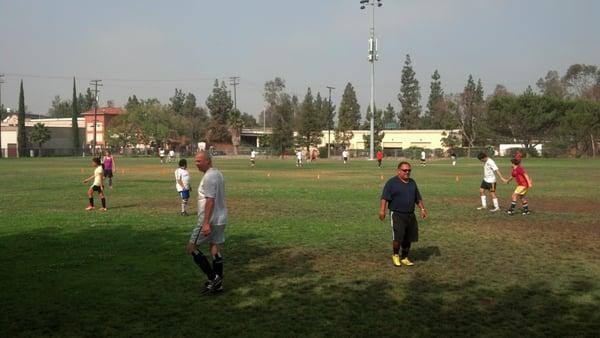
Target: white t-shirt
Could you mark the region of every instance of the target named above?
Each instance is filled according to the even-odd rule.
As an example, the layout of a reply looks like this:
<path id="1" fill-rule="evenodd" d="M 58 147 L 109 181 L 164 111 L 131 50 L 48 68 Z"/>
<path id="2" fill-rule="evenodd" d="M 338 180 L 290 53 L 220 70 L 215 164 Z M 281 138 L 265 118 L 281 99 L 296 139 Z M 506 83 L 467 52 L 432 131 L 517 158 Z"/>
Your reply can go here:
<path id="1" fill-rule="evenodd" d="M 159 150 L 159 155 L 160 157 L 164 157 L 165 153 L 166 152 L 162 149 Z"/>
<path id="2" fill-rule="evenodd" d="M 421 159 L 424 160 L 426 159 L 426 155 L 425 151 L 422 151 L 421 154 Z"/>
<path id="3" fill-rule="evenodd" d="M 256 157 L 256 151 L 252 150 L 250 154 L 250 158 L 253 159 Z"/>
<path id="4" fill-rule="evenodd" d="M 174 150 L 170 150 L 169 152 L 169 156 L 172 157 L 176 156 L 175 155 L 175 154 Z"/>
<path id="5" fill-rule="evenodd" d="M 349 152 L 346 150 L 345 149 L 342 153 L 342 157 L 347 158 L 349 157 Z"/>
<path id="6" fill-rule="evenodd" d="M 296 154 L 298 160 L 302 160 L 302 152 L 300 151 L 299 150 Z"/>
<path id="7" fill-rule="evenodd" d="M 181 168 L 177 168 L 175 171 L 176 188 L 178 192 L 180 192 L 184 190 L 190 190 L 190 180 L 189 173 L 187 169 Z M 178 180 L 181 180 L 184 185 L 183 188 L 178 182 Z"/>
<path id="8" fill-rule="evenodd" d="M 496 181 L 496 177 L 495 173 L 498 169 L 497 165 L 496 165 L 495 161 L 490 158 L 488 158 L 486 162 L 484 164 L 484 181 L 490 183 L 495 183 Z"/>
<path id="9" fill-rule="evenodd" d="M 98 165 L 94 171 L 94 181 L 92 186 L 101 186 L 102 184 L 103 171 L 103 167 Z"/>
<path id="10" fill-rule="evenodd" d="M 216 168 L 210 168 L 204 175 L 198 188 L 198 225 L 202 225 L 204 218 L 205 205 L 207 197 L 216 199 L 215 200 L 214 206 L 211 218 L 208 222 L 212 225 L 222 225 L 227 224 L 228 219 L 227 212 L 227 208 L 225 202 L 225 196 L 224 179 L 221 173 Z"/>

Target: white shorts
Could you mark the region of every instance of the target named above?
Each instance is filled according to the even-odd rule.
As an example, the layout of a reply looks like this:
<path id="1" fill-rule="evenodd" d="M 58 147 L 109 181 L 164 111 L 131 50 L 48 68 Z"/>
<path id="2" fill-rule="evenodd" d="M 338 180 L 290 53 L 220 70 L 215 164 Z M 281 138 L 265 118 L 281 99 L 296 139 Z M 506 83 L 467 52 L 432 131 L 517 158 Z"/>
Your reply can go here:
<path id="1" fill-rule="evenodd" d="M 189 242 L 194 244 L 199 245 L 206 243 L 215 244 L 221 244 L 225 242 L 225 238 L 224 233 L 226 225 L 225 224 L 221 225 L 211 225 L 211 232 L 207 237 L 201 233 L 201 225 L 196 226 L 193 230 L 190 238 Z"/>

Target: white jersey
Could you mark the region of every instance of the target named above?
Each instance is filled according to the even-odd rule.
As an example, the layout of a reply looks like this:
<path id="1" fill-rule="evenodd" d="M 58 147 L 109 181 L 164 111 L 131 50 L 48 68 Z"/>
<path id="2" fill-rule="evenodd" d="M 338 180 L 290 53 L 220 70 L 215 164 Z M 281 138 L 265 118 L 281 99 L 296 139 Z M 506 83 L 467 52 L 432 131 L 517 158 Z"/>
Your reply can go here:
<path id="1" fill-rule="evenodd" d="M 255 159 L 256 157 L 256 151 L 252 150 L 254 151 L 251 151 L 250 156 L 251 159 Z"/>
<path id="2" fill-rule="evenodd" d="M 495 173 L 498 169 L 497 165 L 496 165 L 495 161 L 490 158 L 488 158 L 486 162 L 484 164 L 484 181 L 490 183 L 495 183 L 496 181 L 496 177 Z"/>
<path id="3" fill-rule="evenodd" d="M 426 159 L 426 154 L 423 150 L 421 153 L 421 159 L 424 160 Z"/>
<path id="4" fill-rule="evenodd" d="M 214 198 L 214 206 L 211 217 L 209 221 L 210 225 L 222 225 L 227 224 L 228 219 L 227 212 L 227 208 L 225 202 L 225 196 L 224 179 L 221 173 L 216 168 L 210 168 L 204 175 L 198 189 L 198 225 L 202 225 L 204 217 L 206 198 Z"/>
<path id="5" fill-rule="evenodd" d="M 175 171 L 176 188 L 178 192 L 180 192 L 186 190 L 190 190 L 190 178 L 189 173 L 187 169 L 181 168 L 177 168 Z M 184 185 L 185 186 L 181 186 L 178 181 L 181 180 Z"/>
<path id="6" fill-rule="evenodd" d="M 302 159 L 302 152 L 300 151 L 299 150 L 296 154 L 297 160 L 301 161 Z"/>
<path id="7" fill-rule="evenodd" d="M 342 153 L 342 157 L 344 158 L 348 158 L 349 156 L 349 152 L 346 150 L 345 149 Z"/>

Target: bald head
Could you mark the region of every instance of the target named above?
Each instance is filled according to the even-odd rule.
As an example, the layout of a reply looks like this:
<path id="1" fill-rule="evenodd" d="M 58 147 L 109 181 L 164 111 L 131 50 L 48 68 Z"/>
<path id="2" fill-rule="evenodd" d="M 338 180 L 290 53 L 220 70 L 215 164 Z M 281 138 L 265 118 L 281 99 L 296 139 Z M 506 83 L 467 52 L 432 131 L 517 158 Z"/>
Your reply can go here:
<path id="1" fill-rule="evenodd" d="M 195 157 L 195 162 L 197 167 L 200 171 L 205 172 L 212 167 L 212 160 L 210 156 L 206 151 L 202 150 L 197 153 Z"/>

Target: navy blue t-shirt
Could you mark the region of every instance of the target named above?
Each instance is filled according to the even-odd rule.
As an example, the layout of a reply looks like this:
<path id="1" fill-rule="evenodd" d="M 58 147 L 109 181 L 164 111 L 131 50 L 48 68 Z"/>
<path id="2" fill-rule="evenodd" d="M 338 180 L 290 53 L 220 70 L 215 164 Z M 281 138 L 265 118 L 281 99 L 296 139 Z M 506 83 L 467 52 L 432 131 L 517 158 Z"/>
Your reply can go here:
<path id="1" fill-rule="evenodd" d="M 394 176 L 387 181 L 384 187 L 381 198 L 387 201 L 389 210 L 404 213 L 413 213 L 415 208 L 415 204 L 422 200 L 416 183 L 412 178 L 406 183 L 402 182 L 398 176 Z"/>

